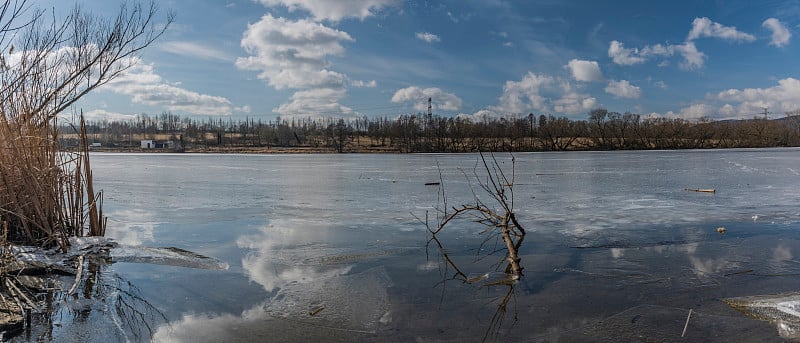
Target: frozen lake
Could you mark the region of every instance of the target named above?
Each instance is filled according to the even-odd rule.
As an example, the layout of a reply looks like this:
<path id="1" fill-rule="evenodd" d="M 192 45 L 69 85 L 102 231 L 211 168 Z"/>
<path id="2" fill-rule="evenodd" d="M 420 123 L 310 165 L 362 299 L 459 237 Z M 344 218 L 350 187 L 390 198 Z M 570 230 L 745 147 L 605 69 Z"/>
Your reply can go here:
<path id="1" fill-rule="evenodd" d="M 525 277 L 515 285 L 483 286 L 443 280 L 437 251 L 426 251 L 427 232 L 413 215 L 422 217 L 436 205 L 438 188 L 424 183 L 438 182 L 440 170 L 450 206 L 472 202 L 472 194 L 464 174 L 471 175 L 479 156 L 471 154 L 379 155 L 231 155 L 93 154 L 95 189 L 103 188 L 109 237 L 128 245 L 181 248 L 219 259 L 231 267 L 227 270 L 202 270 L 129 263 L 113 264 L 108 271 L 139 289 L 139 295 L 161 313 L 149 324 L 157 341 L 481 341 L 486 334 L 501 341 L 680 340 L 689 308 L 694 313 L 685 333 L 687 339 L 709 341 L 781 341 L 775 325 L 746 317 L 720 301 L 724 298 L 800 290 L 800 223 L 800 149 L 756 150 L 532 153 L 516 154 L 515 210 L 519 219 L 529 232 L 521 251 Z M 463 270 L 479 275 L 490 271 L 501 256 L 474 261 L 482 227 L 467 221 L 449 226 L 441 241 Z M 715 194 L 688 192 L 685 188 L 717 189 Z M 509 154 L 495 155 L 510 170 Z"/>

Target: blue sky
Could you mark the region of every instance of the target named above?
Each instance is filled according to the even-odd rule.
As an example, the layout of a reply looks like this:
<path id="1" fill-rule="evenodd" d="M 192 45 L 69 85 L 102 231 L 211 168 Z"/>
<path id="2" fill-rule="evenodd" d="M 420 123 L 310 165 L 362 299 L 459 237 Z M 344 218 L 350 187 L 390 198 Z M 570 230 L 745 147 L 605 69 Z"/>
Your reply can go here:
<path id="1" fill-rule="evenodd" d="M 139 113 L 154 115 L 167 111 L 184 116 L 254 118 L 389 116 L 426 111 L 428 97 L 433 98 L 434 112 L 444 116 L 491 116 L 549 114 L 583 120 L 590 109 L 600 107 L 615 111 L 691 119 L 751 118 L 766 106 L 775 118 L 800 108 L 800 49 L 797 41 L 800 28 L 800 0 L 774 1 L 616 1 L 610 2 L 555 0 L 533 1 L 477 0 L 430 1 L 402 0 L 176 0 L 159 2 L 162 10 L 172 9 L 178 17 L 167 33 L 144 53 L 140 63 L 125 76 L 86 97 L 78 105 L 94 118 L 128 118 Z M 118 5 L 112 0 L 85 0 L 77 2 L 98 14 L 108 16 Z M 58 12 L 71 6 L 68 1 L 55 2 L 41 1 L 42 7 L 54 6 Z"/>

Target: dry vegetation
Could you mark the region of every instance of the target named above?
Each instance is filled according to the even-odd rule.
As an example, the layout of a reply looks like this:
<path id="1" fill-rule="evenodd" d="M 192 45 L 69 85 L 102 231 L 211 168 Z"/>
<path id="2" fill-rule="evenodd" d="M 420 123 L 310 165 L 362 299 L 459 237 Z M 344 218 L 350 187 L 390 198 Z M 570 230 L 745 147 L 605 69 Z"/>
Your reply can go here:
<path id="1" fill-rule="evenodd" d="M 94 194 L 88 150 L 76 153 L 61 153 L 58 148 L 56 131 L 49 125 L 37 125 L 18 117 L 3 114 L 0 123 L 0 205 L 0 217 L 3 223 L 9 227 L 6 238 L 12 241 L 45 246 L 59 245 L 62 249 L 66 249 L 68 243 L 67 238 L 71 236 L 97 235 L 102 236 L 105 230 L 105 222 L 100 204 L 101 194 Z M 88 232 L 84 232 L 84 227 L 88 227 Z"/>
<path id="2" fill-rule="evenodd" d="M 47 11 L 33 9 L 27 0 L 0 0 L 0 229 L 0 338 L 7 332 L 20 329 L 23 322 L 31 326 L 31 313 L 43 313 L 42 299 L 34 295 L 47 293 L 51 299 L 53 289 L 48 286 L 34 286 L 21 281 L 22 274 L 40 274 L 48 277 L 55 263 L 43 267 L 15 259 L 15 244 L 58 248 L 67 252 L 70 236 L 104 236 L 106 222 L 102 212 L 102 194 L 93 189 L 88 140 L 82 114 L 79 123 L 69 126 L 80 144 L 71 152 L 64 152 L 60 146 L 58 117 L 83 96 L 110 81 L 138 62 L 137 53 L 161 35 L 172 20 L 171 14 L 163 24 L 154 24 L 156 8 L 152 1 L 149 6 L 122 4 L 116 17 L 106 20 L 89 14 L 76 6 L 63 21 L 49 16 Z M 84 260 L 78 259 L 75 286 L 82 280 L 81 271 Z"/>
<path id="3" fill-rule="evenodd" d="M 66 153 L 60 150 L 57 118 L 84 95 L 110 81 L 138 62 L 137 53 L 161 35 L 172 20 L 171 14 L 163 24 L 155 24 L 156 5 L 122 4 L 116 18 L 106 20 L 87 13 L 77 6 L 62 20 L 50 17 L 47 11 L 33 9 L 26 0 L 6 0 L 0 3 L 0 128 L 0 223 L 7 227 L 3 239 L 18 243 L 67 248 L 69 236 L 104 235 L 105 227 L 101 206 L 102 195 L 93 190 L 87 140 L 83 120 L 72 128 L 80 140 L 80 145 L 76 152 Z"/>

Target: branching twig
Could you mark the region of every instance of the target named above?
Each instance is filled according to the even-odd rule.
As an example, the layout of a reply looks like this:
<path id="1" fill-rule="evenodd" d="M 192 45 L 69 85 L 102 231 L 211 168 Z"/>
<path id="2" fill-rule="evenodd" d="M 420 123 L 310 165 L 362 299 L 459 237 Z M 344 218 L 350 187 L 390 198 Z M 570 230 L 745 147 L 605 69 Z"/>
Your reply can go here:
<path id="1" fill-rule="evenodd" d="M 430 247 L 434 246 L 438 251 L 441 258 L 440 270 L 445 277 L 442 283 L 455 279 L 468 283 L 477 282 L 476 278 L 471 278 L 453 261 L 437 236 L 443 230 L 457 220 L 468 219 L 485 227 L 479 234 L 485 235 L 476 252 L 476 262 L 500 252 L 504 252 L 504 257 L 496 266 L 499 270 L 505 264 L 504 272 L 508 275 L 508 279 L 486 283 L 480 287 L 507 285 L 509 289 L 498 306 L 496 311 L 484 336 L 484 342 L 493 332 L 497 335 L 505 317 L 508 303 L 514 294 L 514 283 L 523 276 L 519 254 L 526 232 L 514 214 L 514 200 L 515 160 L 512 155 L 512 167 L 510 176 L 505 171 L 492 153 L 490 161 L 481 152 L 480 159 L 474 166 L 472 174 L 478 185 L 491 200 L 495 206 L 490 208 L 476 193 L 470 181 L 470 188 L 473 198 L 473 203 L 450 207 L 447 202 L 444 180 L 438 162 L 439 174 L 439 188 L 437 196 L 435 223 L 431 223 L 428 211 L 426 212 L 424 221 L 415 215 L 415 218 L 425 225 L 430 236 L 426 244 L 426 256 L 428 256 Z M 456 271 L 453 275 L 449 275 L 449 269 Z M 462 171 L 469 182 L 471 177 Z M 491 247 L 490 251 L 484 252 L 486 247 Z M 444 286 L 441 295 L 444 297 Z M 482 280 L 484 276 L 477 279 Z"/>

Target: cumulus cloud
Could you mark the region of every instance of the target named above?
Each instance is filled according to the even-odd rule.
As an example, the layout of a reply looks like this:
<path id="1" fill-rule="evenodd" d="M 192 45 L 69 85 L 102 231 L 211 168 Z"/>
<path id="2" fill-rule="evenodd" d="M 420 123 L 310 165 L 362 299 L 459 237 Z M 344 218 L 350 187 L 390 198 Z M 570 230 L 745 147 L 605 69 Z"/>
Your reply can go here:
<path id="1" fill-rule="evenodd" d="M 620 98 L 639 98 L 641 95 L 641 91 L 640 87 L 632 85 L 629 81 L 625 80 L 615 81 L 617 80 L 611 80 L 605 88 L 605 92 L 606 92 Z"/>
<path id="2" fill-rule="evenodd" d="M 125 57 L 118 60 L 111 70 L 121 72 L 107 84 L 100 86 L 100 90 L 109 91 L 130 96 L 133 103 L 142 104 L 161 108 L 166 110 L 198 115 L 229 115 L 238 110 L 227 98 L 203 94 L 188 90 L 180 87 L 175 83 L 171 84 L 163 80 L 161 76 L 156 73 L 154 65 L 146 63 L 139 57 Z M 72 61 L 77 48 L 70 46 L 63 46 L 46 55 L 46 63 L 53 73 L 60 73 L 59 77 L 66 78 L 71 69 L 68 65 Z M 5 64 L 14 68 L 18 67 L 26 57 L 37 55 L 30 52 L 17 51 L 4 56 Z M 113 118 L 116 114 L 109 112 L 104 113 L 97 108 L 95 114 Z M 96 52 L 97 46 L 91 44 L 81 48 Z M 76 84 L 79 91 L 82 85 Z M 92 81 L 98 76 L 94 73 Z"/>
<path id="3" fill-rule="evenodd" d="M 664 113 L 664 117 L 677 117 L 690 120 L 703 118 L 724 119 L 737 119 L 750 118 L 763 112 L 765 107 L 774 113 L 784 113 L 800 109 L 800 80 L 792 78 L 779 80 L 776 86 L 765 88 L 730 89 L 714 94 L 707 94 L 705 100 L 697 102 L 682 108 L 677 112 L 671 111 Z"/>
<path id="4" fill-rule="evenodd" d="M 647 60 L 643 57 L 639 56 L 639 51 L 635 48 L 625 48 L 623 43 L 614 40 L 610 42 L 608 52 L 608 56 L 612 58 L 613 62 L 620 65 L 632 65 L 642 63 Z"/>
<path id="5" fill-rule="evenodd" d="M 564 67 L 569 69 L 574 79 L 578 81 L 584 81 L 588 82 L 595 81 L 599 81 L 603 79 L 603 76 L 598 63 L 595 61 L 589 61 L 573 59 Z"/>
<path id="6" fill-rule="evenodd" d="M 755 40 L 755 36 L 739 31 L 735 27 L 725 26 L 719 23 L 711 21 L 708 17 L 704 17 L 702 18 L 695 18 L 692 24 L 692 28 L 687 37 L 687 41 L 691 41 L 700 38 L 707 37 L 718 38 L 727 40 L 751 42 Z"/>
<path id="7" fill-rule="evenodd" d="M 156 73 L 153 65 L 140 62 L 124 72 L 118 77 L 107 84 L 103 88 L 114 92 L 131 96 L 132 102 L 152 106 L 163 107 L 171 111 L 188 113 L 198 115 L 229 115 L 242 109 L 234 107 L 230 100 L 224 97 L 202 94 L 175 86 L 167 83 Z"/>
<path id="8" fill-rule="evenodd" d="M 693 40 L 705 37 L 717 38 L 726 40 L 752 42 L 757 38 L 750 34 L 739 31 L 734 27 L 725 26 L 704 17 L 695 19 L 685 42 L 681 44 L 661 44 L 647 45 L 642 48 L 626 48 L 623 43 L 616 40 L 609 42 L 608 56 L 612 58 L 613 62 L 619 65 L 633 65 L 643 63 L 650 59 L 657 58 L 668 58 L 678 55 L 684 58 L 679 65 L 681 69 L 692 70 L 702 68 L 705 64 L 706 54 L 698 50 Z M 669 61 L 663 60 L 657 65 L 662 66 L 669 66 Z M 770 21 L 770 25 L 775 24 Z"/>
<path id="9" fill-rule="evenodd" d="M 328 20 L 331 21 L 339 21 L 346 18 L 357 18 L 362 20 L 374 15 L 381 10 L 387 8 L 402 4 L 402 0 L 350 0 L 342 1 L 320 0 L 259 0 L 259 2 L 268 7 L 279 6 L 285 6 L 291 11 L 303 10 L 309 12 L 316 21 Z"/>
<path id="10" fill-rule="evenodd" d="M 548 111 L 549 109 L 546 98 L 540 94 L 543 89 L 552 85 L 555 81 L 553 77 L 545 75 L 537 75 L 529 71 L 520 81 L 506 81 L 503 89 L 503 93 L 500 97 L 497 109 L 502 112 L 517 113 L 524 113 L 532 110 L 543 111 Z"/>
<path id="11" fill-rule="evenodd" d="M 417 32 L 415 35 L 417 39 L 419 39 L 428 43 L 440 42 L 441 41 L 439 36 L 428 32 Z"/>
<path id="12" fill-rule="evenodd" d="M 675 45 L 674 49 L 684 57 L 684 61 L 680 64 L 683 69 L 695 69 L 700 68 L 704 66 L 706 56 L 703 52 L 699 51 L 693 42 L 687 42 L 681 45 Z"/>
<path id="13" fill-rule="evenodd" d="M 577 92 L 569 80 L 554 77 L 547 75 L 529 72 L 518 81 L 509 80 L 505 83 L 502 94 L 498 100 L 498 105 L 489 108 L 489 112 L 477 113 L 472 116 L 480 114 L 481 118 L 486 117 L 493 113 L 499 113 L 504 115 L 515 114 L 526 114 L 532 112 L 549 112 L 553 111 L 565 114 L 578 114 L 598 106 L 597 99 L 588 95 Z"/>
<path id="14" fill-rule="evenodd" d="M 432 108 L 445 111 L 455 111 L 459 110 L 462 104 L 462 100 L 454 94 L 445 92 L 438 88 L 427 88 L 423 89 L 415 86 L 412 86 L 397 90 L 390 100 L 394 103 L 413 103 L 414 109 L 419 111 L 423 111 L 427 110 L 428 98 L 432 98 Z"/>
<path id="15" fill-rule="evenodd" d="M 698 50 L 694 42 L 687 42 L 676 45 L 672 44 L 662 45 L 663 44 L 648 45 L 641 49 L 635 48 L 625 48 L 623 44 L 615 40 L 610 43 L 608 54 L 616 64 L 623 65 L 631 65 L 643 63 L 649 59 L 657 57 L 667 58 L 676 55 L 682 56 L 683 60 L 680 64 L 681 68 L 689 70 L 700 68 L 704 66 L 706 55 L 702 52 Z M 660 66 L 664 66 L 669 65 L 661 62 Z"/>
<path id="16" fill-rule="evenodd" d="M 800 80 L 793 78 L 787 78 L 778 81 L 778 85 L 767 88 L 758 88 L 730 89 L 714 94 L 707 96 L 711 99 L 724 101 L 728 103 L 739 104 L 736 106 L 730 105 L 736 110 L 732 112 L 741 117 L 749 117 L 756 113 L 762 112 L 764 107 L 769 108 L 771 112 L 781 113 L 796 110 L 800 107 Z"/>
<path id="17" fill-rule="evenodd" d="M 781 47 L 788 44 L 790 39 L 792 35 L 786 26 L 776 18 L 768 18 L 762 23 L 762 27 L 766 28 L 772 32 L 770 45 Z"/>
<path id="18" fill-rule="evenodd" d="M 568 114 L 575 114 L 584 113 L 589 110 L 598 107 L 597 98 L 575 92 L 566 92 L 558 100 L 554 101 L 554 109 L 556 112 Z"/>
<path id="19" fill-rule="evenodd" d="M 301 90 L 293 95 L 290 103 L 284 104 L 273 110 L 284 116 L 318 117 L 323 114 L 334 115 L 350 115 L 353 111 L 337 102 L 346 95 L 345 87 L 346 75 L 330 69 L 330 63 L 325 59 L 329 56 L 341 56 L 346 52 L 342 43 L 355 41 L 348 33 L 335 29 L 307 19 L 291 20 L 282 17 L 276 18 L 267 13 L 258 22 L 249 25 L 242 38 L 241 45 L 250 56 L 237 58 L 236 65 L 240 69 L 260 72 L 257 77 L 264 80 L 275 89 L 296 89 Z"/>
<path id="20" fill-rule="evenodd" d="M 708 104 L 702 103 L 697 103 L 683 108 L 679 111 L 681 112 L 677 115 L 681 118 L 689 120 L 694 120 L 713 116 L 716 114 L 716 110 L 714 106 Z"/>
<path id="21" fill-rule="evenodd" d="M 501 118 L 502 116 L 496 112 L 492 110 L 488 109 L 482 109 L 472 114 L 464 113 L 460 113 L 457 117 L 464 120 L 468 120 L 477 123 L 488 121 Z"/>
<path id="22" fill-rule="evenodd" d="M 343 84 L 345 77 L 340 73 L 329 70 L 326 56 L 341 56 L 346 51 L 341 42 L 349 42 L 354 40 L 348 33 L 305 19 L 293 21 L 281 17 L 277 18 L 267 13 L 258 22 L 248 25 L 240 44 L 251 56 L 238 58 L 235 65 L 241 69 L 259 71 L 258 77 L 277 89 L 319 87 L 337 87 Z"/>
<path id="23" fill-rule="evenodd" d="M 305 90 L 295 92 L 291 97 L 289 103 L 285 103 L 273 109 L 273 112 L 279 113 L 283 116 L 288 117 L 302 117 L 313 118 L 329 116 L 334 116 L 338 117 L 347 116 L 353 116 L 358 115 L 352 109 L 346 106 L 339 104 L 338 101 L 346 95 L 346 90 L 342 88 L 335 89 L 329 88 L 317 88 Z"/>

